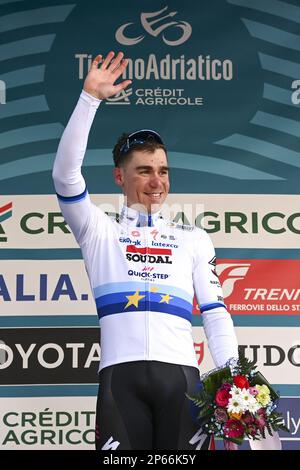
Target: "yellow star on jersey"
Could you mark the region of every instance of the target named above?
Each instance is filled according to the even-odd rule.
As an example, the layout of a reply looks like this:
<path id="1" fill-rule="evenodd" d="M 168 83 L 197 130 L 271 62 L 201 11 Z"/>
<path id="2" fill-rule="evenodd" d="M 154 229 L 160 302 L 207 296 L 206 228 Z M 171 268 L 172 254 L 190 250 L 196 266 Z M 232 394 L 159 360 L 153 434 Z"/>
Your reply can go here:
<path id="1" fill-rule="evenodd" d="M 150 288 L 150 292 L 154 293 L 158 291 L 158 287 L 153 286 Z"/>
<path id="2" fill-rule="evenodd" d="M 162 298 L 161 299 L 159 303 L 170 303 L 168 302 L 174 298 L 169 295 L 170 294 L 162 295 L 160 294 Z"/>
<path id="3" fill-rule="evenodd" d="M 134 305 L 137 309 L 138 307 L 139 300 L 140 300 L 146 296 L 144 295 L 139 295 L 140 290 L 138 290 L 132 295 L 126 296 L 127 300 L 128 298 L 128 302 L 126 305 L 124 309 L 128 308 L 129 306 Z"/>

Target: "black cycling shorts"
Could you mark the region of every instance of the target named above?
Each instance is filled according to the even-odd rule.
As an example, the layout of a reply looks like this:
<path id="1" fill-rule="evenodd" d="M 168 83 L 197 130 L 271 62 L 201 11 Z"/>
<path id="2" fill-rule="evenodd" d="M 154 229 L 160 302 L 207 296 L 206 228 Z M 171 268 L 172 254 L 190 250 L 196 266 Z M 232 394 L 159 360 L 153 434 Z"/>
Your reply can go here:
<path id="1" fill-rule="evenodd" d="M 104 368 L 100 371 L 99 378 L 100 383 L 97 403 L 96 424 L 96 450 L 186 450 L 209 449 L 209 438 L 203 435 L 196 417 L 198 410 L 185 394 L 194 395 L 200 384 L 198 368 L 155 361 L 137 361 L 118 364 Z"/>

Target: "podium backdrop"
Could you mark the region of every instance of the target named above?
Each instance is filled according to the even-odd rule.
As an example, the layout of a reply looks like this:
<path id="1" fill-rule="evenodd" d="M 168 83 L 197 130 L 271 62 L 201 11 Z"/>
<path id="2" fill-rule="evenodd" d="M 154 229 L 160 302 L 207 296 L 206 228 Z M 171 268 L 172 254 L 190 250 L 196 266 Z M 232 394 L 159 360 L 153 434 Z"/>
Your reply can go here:
<path id="1" fill-rule="evenodd" d="M 284 449 L 300 449 L 300 196 L 300 4 L 298 0 L 236 0 L 166 1 L 154 0 L 68 1 L 0 0 L 0 355 L 0 449 L 93 449 L 97 371 L 100 354 L 98 320 L 80 250 L 62 217 L 56 200 L 51 173 L 58 142 L 79 95 L 92 58 L 99 53 L 106 55 L 110 50 L 123 51 L 130 60 L 126 75 L 133 83 L 126 91 L 102 103 L 92 128 L 83 170 L 93 201 L 107 212 L 118 213 L 123 200 L 112 180 L 112 147 L 121 132 L 151 127 L 160 132 L 168 147 L 172 190 L 167 210 L 175 221 L 195 224 L 209 231 L 216 248 L 218 267 L 228 309 L 232 314 L 242 352 L 257 365 L 282 396 L 280 407 L 292 434 L 281 433 Z M 192 322 L 195 347 L 201 373 L 213 368 L 196 303 Z"/>

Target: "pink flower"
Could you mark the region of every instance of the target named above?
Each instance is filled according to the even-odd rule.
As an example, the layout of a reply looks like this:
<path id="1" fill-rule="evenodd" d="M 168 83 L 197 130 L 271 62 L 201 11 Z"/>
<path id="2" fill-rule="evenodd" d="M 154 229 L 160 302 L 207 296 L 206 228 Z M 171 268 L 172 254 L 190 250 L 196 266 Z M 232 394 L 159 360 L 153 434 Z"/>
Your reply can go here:
<path id="1" fill-rule="evenodd" d="M 236 438 L 244 435 L 244 427 L 241 423 L 241 422 L 235 419 L 231 419 L 227 421 L 224 426 L 224 432 L 226 436 L 232 438 Z"/>
<path id="2" fill-rule="evenodd" d="M 264 428 L 266 424 L 266 420 L 265 413 L 264 409 L 260 408 L 257 412 L 257 415 L 255 421 L 256 424 L 260 429 Z"/>
<path id="3" fill-rule="evenodd" d="M 255 418 L 248 412 L 246 412 L 243 418 L 243 422 L 246 424 L 253 424 L 255 422 Z"/>
<path id="4" fill-rule="evenodd" d="M 220 423 L 224 423 L 228 420 L 228 416 L 226 411 L 225 410 L 221 408 L 217 408 L 214 413 L 216 420 Z"/>
<path id="5" fill-rule="evenodd" d="M 256 435 L 258 430 L 257 429 L 255 425 L 253 424 L 249 424 L 247 427 L 247 431 L 251 436 L 255 436 Z"/>
<path id="6" fill-rule="evenodd" d="M 231 397 L 228 391 L 226 390 L 219 389 L 216 394 L 215 399 L 217 405 L 222 407 L 226 407 L 228 404 L 229 400 Z"/>
<path id="7" fill-rule="evenodd" d="M 253 396 L 257 396 L 259 392 L 258 391 L 255 386 L 253 387 L 249 387 L 249 393 Z"/>

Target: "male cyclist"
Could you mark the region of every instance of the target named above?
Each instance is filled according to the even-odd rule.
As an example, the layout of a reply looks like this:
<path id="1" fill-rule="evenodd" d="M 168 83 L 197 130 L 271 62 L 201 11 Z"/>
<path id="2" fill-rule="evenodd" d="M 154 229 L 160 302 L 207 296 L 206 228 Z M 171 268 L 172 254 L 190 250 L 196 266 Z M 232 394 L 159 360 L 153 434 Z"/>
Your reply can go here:
<path id="1" fill-rule="evenodd" d="M 156 131 L 145 129 L 122 135 L 113 149 L 115 183 L 123 189 L 125 201 L 119 220 L 112 219 L 91 202 L 81 170 L 89 133 L 95 115 L 101 101 L 120 92 L 131 83 L 128 79 L 115 86 L 115 81 L 122 75 L 128 63 L 123 54 L 110 52 L 102 62 L 102 56 L 96 57 L 85 80 L 82 93 L 61 139 L 53 170 L 54 183 L 62 213 L 80 245 L 94 296 L 101 328 L 100 388 L 97 405 L 96 428 L 96 449 L 186 449 L 207 448 L 209 444 L 199 429 L 199 425 L 192 415 L 190 403 L 185 394 L 193 394 L 199 385 L 199 371 L 192 337 L 191 318 L 194 292 L 197 298 L 210 351 L 216 365 L 221 366 L 231 357 L 238 357 L 238 347 L 231 317 L 224 304 L 221 287 L 215 269 L 215 255 L 213 246 L 207 233 L 199 228 L 172 223 L 161 215 L 160 209 L 169 192 L 169 170 L 166 148 L 161 137 Z"/>

